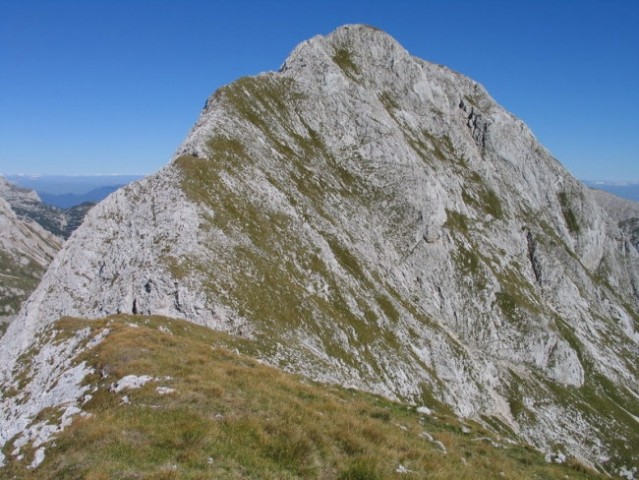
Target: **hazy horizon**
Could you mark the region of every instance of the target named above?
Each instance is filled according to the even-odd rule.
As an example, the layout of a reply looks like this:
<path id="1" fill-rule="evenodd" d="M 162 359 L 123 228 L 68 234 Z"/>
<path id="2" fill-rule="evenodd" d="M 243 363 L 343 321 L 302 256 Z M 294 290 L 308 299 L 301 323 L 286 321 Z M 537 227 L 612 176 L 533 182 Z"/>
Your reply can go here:
<path id="1" fill-rule="evenodd" d="M 0 174 L 13 183 L 22 187 L 34 190 L 40 195 L 44 195 L 43 202 L 57 206 L 61 206 L 58 200 L 50 197 L 54 196 L 61 197 L 70 195 L 75 196 L 81 196 L 99 189 L 107 187 L 122 186 L 142 178 L 148 175 L 91 174 L 87 175 L 40 175 Z M 639 181 L 613 181 L 580 179 L 583 183 L 591 188 L 603 190 L 623 198 L 639 202 Z M 83 199 L 78 199 L 77 204 L 82 203 Z"/>
<path id="2" fill-rule="evenodd" d="M 0 3 L 0 41 L 2 45 L 0 91 L 0 171 L 33 174 L 93 174 L 106 171 L 153 172 L 167 164 L 197 118 L 205 101 L 215 90 L 243 76 L 277 70 L 292 49 L 301 42 L 349 23 L 367 23 L 388 32 L 415 56 L 444 65 L 481 83 L 499 103 L 524 121 L 547 149 L 578 178 L 639 181 L 639 119 L 635 113 L 639 108 L 639 56 L 639 2 L 586 0 L 578 2 L 429 1 L 331 1 L 213 2 L 194 0 L 176 3 L 141 0 L 106 2 L 12 0 Z"/>

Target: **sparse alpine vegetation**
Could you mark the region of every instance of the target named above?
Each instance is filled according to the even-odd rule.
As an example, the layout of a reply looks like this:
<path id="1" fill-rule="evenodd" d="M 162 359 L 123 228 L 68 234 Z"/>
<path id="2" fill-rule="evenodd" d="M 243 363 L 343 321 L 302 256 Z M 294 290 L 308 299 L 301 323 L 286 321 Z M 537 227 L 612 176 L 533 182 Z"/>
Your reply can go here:
<path id="1" fill-rule="evenodd" d="M 53 342 L 62 341 L 82 329 L 91 328 L 90 338 L 107 329 L 109 333 L 101 343 L 83 352 L 75 362 L 86 362 L 95 372 L 84 380 L 91 393 L 73 423 L 49 442 L 44 462 L 30 469 L 37 447 L 29 443 L 21 447 L 20 460 L 9 454 L 17 446 L 10 440 L 3 449 L 10 461 L 0 474 L 0 478 L 43 479 L 118 479 L 149 478 L 182 479 L 319 479 L 362 480 L 420 478 L 439 479 L 594 479 L 603 478 L 569 457 L 562 465 L 546 462 L 542 454 L 498 431 L 453 416 L 445 406 L 433 403 L 426 408 L 391 402 L 380 397 L 311 382 L 264 365 L 246 352 L 254 352 L 252 344 L 187 322 L 165 318 L 120 315 L 97 321 L 64 319 L 54 324 Z M 33 420 L 56 425 L 62 412 L 51 407 Z"/>
<path id="2" fill-rule="evenodd" d="M 0 197 L 0 337 L 8 326 L 8 320 L 17 314 L 23 302 L 37 286 L 48 265 L 61 245 L 60 240 L 34 223 L 20 219 L 4 199 Z"/>
<path id="3" fill-rule="evenodd" d="M 493 435 L 533 445 L 549 459 L 576 458 L 594 470 L 633 479 L 639 471 L 639 396 L 639 252 L 632 244 L 634 227 L 613 216 L 592 193 L 550 156 L 523 123 L 504 110 L 474 80 L 411 56 L 390 36 L 366 26 L 350 25 L 298 45 L 278 71 L 240 79 L 214 92 L 171 164 L 154 175 L 121 189 L 90 211 L 0 342 L 1 437 L 7 462 L 18 462 L 14 439 L 46 406 L 45 415 L 92 406 L 96 420 L 127 394 L 132 403 L 117 407 L 103 426 L 127 424 L 151 414 L 146 405 L 165 405 L 182 413 L 196 438 L 158 439 L 167 451 L 208 449 L 214 466 L 222 444 L 243 454 L 224 466 L 237 475 L 258 464 L 263 476 L 317 476 L 353 478 L 432 475 L 434 459 L 472 465 L 467 477 L 504 475 L 517 479 L 516 466 L 496 467 L 514 452 Z M 189 399 L 214 415 L 224 407 L 213 390 L 203 398 L 189 393 L 189 369 L 179 370 L 180 359 L 193 358 L 186 352 L 172 355 L 177 371 L 135 368 L 88 382 L 145 382 L 141 388 L 117 395 L 97 394 L 85 405 L 80 369 L 68 370 L 69 353 L 84 342 L 37 345 L 39 335 L 61 316 L 95 319 L 125 313 L 174 317 L 233 335 L 241 352 L 313 381 L 353 388 L 388 398 L 370 400 L 382 410 L 376 417 L 343 407 L 354 422 L 354 446 L 340 446 L 344 417 L 335 416 L 323 427 L 312 427 L 314 396 L 303 402 L 272 392 L 254 394 L 279 414 L 243 418 L 245 431 L 225 420 L 209 424 L 190 408 Z M 464 454 L 466 434 L 443 436 L 443 426 L 428 425 L 424 452 L 414 454 L 420 416 L 398 405 L 435 405 L 436 415 L 452 425 L 483 425 L 504 448 L 490 451 L 488 464 Z M 124 438 L 123 458 L 136 454 L 131 471 L 175 466 L 170 453 L 158 454 L 153 442 L 136 430 Z M 248 385 L 247 372 L 258 372 L 287 394 L 296 389 L 276 373 L 246 363 L 237 374 Z M 399 449 L 384 453 L 365 432 L 371 425 Z M 89 448 L 90 437 L 68 437 L 67 452 Z M 530 478 L 552 478 L 554 466 L 541 464 Z M 125 360 L 132 364 L 145 351 L 129 351 L 118 343 Z M 36 445 L 35 459 L 63 462 L 63 455 L 47 457 Z M 166 424 L 178 432 L 180 422 L 168 413 Z M 306 413 L 301 417 L 282 406 L 290 402 Z M 414 433 L 404 443 L 398 423 Z M 238 408 L 252 410 L 250 399 L 243 399 Z M 168 337 L 165 349 L 182 348 Z M 357 403 L 371 397 L 350 392 Z M 209 457 L 193 453 L 197 466 Z M 441 442 L 449 454 L 438 453 L 436 442 Z M 199 356 L 203 369 L 211 357 Z M 204 384 L 214 379 L 197 374 Z"/>

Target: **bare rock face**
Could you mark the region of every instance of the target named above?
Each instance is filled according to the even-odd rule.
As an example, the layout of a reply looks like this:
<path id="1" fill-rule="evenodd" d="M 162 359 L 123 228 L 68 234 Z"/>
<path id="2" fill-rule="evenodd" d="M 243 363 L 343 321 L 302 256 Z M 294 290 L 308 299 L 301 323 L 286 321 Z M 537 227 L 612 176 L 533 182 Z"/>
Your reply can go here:
<path id="1" fill-rule="evenodd" d="M 592 193 L 597 201 L 606 211 L 609 215 L 609 221 L 616 224 L 624 233 L 626 239 L 629 239 L 633 246 L 639 251 L 639 203 L 637 202 L 621 198 L 607 192 L 593 189 Z"/>
<path id="2" fill-rule="evenodd" d="M 5 199 L 20 219 L 37 223 L 46 230 L 63 239 L 68 238 L 74 230 L 78 228 L 87 212 L 95 204 L 87 203 L 64 209 L 43 203 L 35 190 L 20 187 L 9 182 L 0 175 L 0 197 Z"/>
<path id="3" fill-rule="evenodd" d="M 260 357 L 287 370 L 421 404 L 437 399 L 451 406 L 459 415 L 476 417 L 554 454 L 570 454 L 604 471 L 631 472 L 639 457 L 625 447 L 639 441 L 637 418 L 639 410 L 639 253 L 629 238 L 588 190 L 551 157 L 522 122 L 504 110 L 474 80 L 411 56 L 391 36 L 367 26 L 346 26 L 325 37 L 318 36 L 297 46 L 278 71 L 244 78 L 215 92 L 170 165 L 154 175 L 122 189 L 94 208 L 57 258 L 0 344 L 5 386 L 14 383 L 18 356 L 29 349 L 44 327 L 64 315 L 98 318 L 116 312 L 165 314 L 251 338 Z M 27 397 L 20 408 L 6 400 L 0 417 L 4 425 L 22 424 L 36 409 Z"/>
<path id="4" fill-rule="evenodd" d="M 7 202 L 0 196 L 0 332 L 4 332 L 7 324 L 17 313 L 22 303 L 36 287 L 50 262 L 61 246 L 60 240 L 33 222 L 26 222 L 18 218 Z"/>
<path id="5" fill-rule="evenodd" d="M 11 204 L 18 206 L 26 205 L 30 202 L 40 202 L 41 200 L 35 191 L 15 185 L 5 179 L 4 177 L 0 176 L 0 197 L 4 199 Z"/>

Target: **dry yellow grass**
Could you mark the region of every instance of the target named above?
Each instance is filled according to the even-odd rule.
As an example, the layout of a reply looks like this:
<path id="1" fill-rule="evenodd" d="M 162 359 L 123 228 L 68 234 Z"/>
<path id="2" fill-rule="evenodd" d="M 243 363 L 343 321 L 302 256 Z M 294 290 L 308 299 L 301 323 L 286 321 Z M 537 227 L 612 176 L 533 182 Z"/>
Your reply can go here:
<path id="1" fill-rule="evenodd" d="M 352 480 L 396 479 L 579 479 L 600 478 L 573 461 L 570 466 L 546 464 L 540 454 L 528 446 L 509 444 L 472 421 L 464 424 L 471 433 L 463 433 L 461 420 L 440 411 L 431 416 L 420 415 L 411 407 L 368 394 L 314 383 L 263 365 L 249 357 L 233 351 L 251 348 L 241 341 L 186 322 L 157 317 L 118 316 L 94 322 L 66 319 L 56 324 L 61 336 L 88 325 L 97 331 L 105 327 L 111 330 L 105 341 L 79 358 L 93 365 L 96 373 L 88 381 L 98 388 L 84 408 L 92 416 L 78 419 L 49 445 L 44 463 L 33 472 L 25 467 L 32 461 L 28 456 L 20 463 L 13 458 L 1 474 L 6 478 L 105 479 L 329 479 Z M 110 393 L 109 385 L 128 374 L 149 375 L 157 379 L 138 389 Z M 174 393 L 160 394 L 157 387 L 174 388 Z M 502 445 L 498 448 L 480 438 L 488 437 Z M 5 455 L 11 451 L 10 443 L 5 449 Z M 173 333 L 160 331 L 161 325 Z"/>

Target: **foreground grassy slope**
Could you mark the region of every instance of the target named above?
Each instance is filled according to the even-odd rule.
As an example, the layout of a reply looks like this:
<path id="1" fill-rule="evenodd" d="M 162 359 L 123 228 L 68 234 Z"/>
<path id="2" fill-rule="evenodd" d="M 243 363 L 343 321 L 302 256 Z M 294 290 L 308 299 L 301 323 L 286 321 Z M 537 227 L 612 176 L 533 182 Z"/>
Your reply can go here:
<path id="1" fill-rule="evenodd" d="M 599 478 L 569 459 L 566 465 L 549 464 L 532 448 L 513 442 L 472 422 L 462 422 L 438 405 L 429 405 L 434 411 L 429 415 L 418 412 L 416 408 L 351 390 L 317 384 L 264 365 L 241 352 L 251 352 L 253 345 L 186 322 L 159 317 L 115 316 L 96 322 L 64 318 L 53 326 L 59 340 L 88 325 L 96 333 L 107 327 L 111 331 L 104 341 L 78 358 L 94 366 L 95 374 L 86 381 L 97 388 L 83 408 L 89 415 L 80 416 L 48 446 L 46 460 L 34 470 L 28 468 L 36 449 L 27 447 L 20 462 L 11 456 L 12 441 L 4 447 L 10 464 L 0 471 L 1 478 L 106 479 L 110 478 L 221 479 L 282 479 L 305 478 L 338 479 L 381 479 L 404 478 L 465 479 L 499 478 L 520 479 L 576 479 Z M 150 375 L 153 379 L 139 388 L 118 390 L 112 386 L 126 375 Z M 46 411 L 39 416 L 55 424 L 60 412 Z"/>

